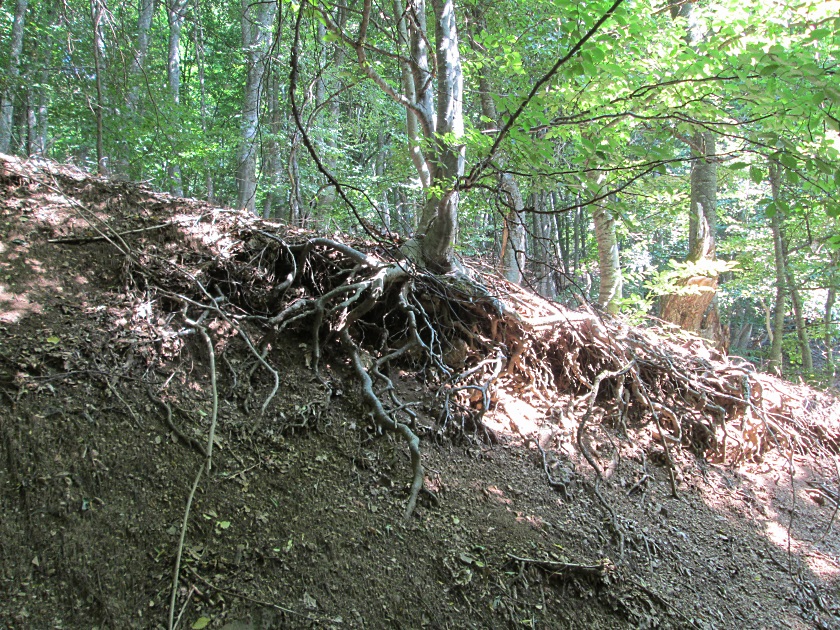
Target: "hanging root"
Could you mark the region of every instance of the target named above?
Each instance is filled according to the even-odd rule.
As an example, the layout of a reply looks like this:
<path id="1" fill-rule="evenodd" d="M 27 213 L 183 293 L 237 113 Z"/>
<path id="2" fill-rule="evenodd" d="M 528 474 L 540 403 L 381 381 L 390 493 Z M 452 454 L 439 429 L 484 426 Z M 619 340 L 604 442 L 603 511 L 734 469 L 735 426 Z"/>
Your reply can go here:
<path id="1" fill-rule="evenodd" d="M 290 331 L 309 336 L 311 353 L 308 363 L 319 379 L 326 347 L 348 358 L 361 385 L 362 398 L 380 428 L 400 434 L 408 446 L 412 463 L 412 483 L 405 515 L 411 515 L 424 480 L 418 436 L 426 429 L 439 439 L 498 440 L 501 435 L 488 427 L 501 394 L 528 402 L 548 419 L 556 415 L 560 393 L 587 400 L 577 430 L 578 449 L 601 478 L 604 466 L 586 443 L 587 434 L 600 428 L 595 418 L 611 419 L 622 432 L 650 425 L 650 436 L 662 444 L 673 492 L 677 492 L 674 459 L 682 448 L 722 462 L 757 460 L 770 448 L 823 453 L 840 453 L 840 421 L 813 421 L 815 407 L 825 417 L 840 417 L 825 401 L 815 403 L 772 378 L 757 373 L 751 364 L 721 356 L 698 339 L 663 328 L 634 328 L 590 311 L 571 311 L 494 276 L 475 270 L 438 276 L 420 271 L 388 246 L 321 238 L 296 230 L 284 231 L 245 214 L 206 208 L 195 216 L 156 221 L 170 227 L 154 232 L 160 239 L 147 238 L 148 232 L 125 230 L 115 247 L 131 252 L 125 270 L 129 286 L 143 287 L 144 297 L 168 324 L 185 307 L 207 313 L 206 328 L 240 338 L 252 358 L 247 365 L 235 366 L 220 352 L 243 407 L 260 390 L 263 397 L 255 421 L 267 414 L 279 391 L 280 379 L 273 354 L 277 340 Z M 402 401 L 389 373 L 394 367 L 413 370 L 439 398 L 439 414 L 421 425 L 418 402 Z M 159 335 L 171 353 L 184 346 L 176 331 Z M 257 377 L 268 374 L 271 383 L 261 383 Z"/>
<path id="2" fill-rule="evenodd" d="M 414 510 L 418 495 L 423 486 L 424 471 L 422 464 L 418 438 L 408 425 L 396 421 L 388 414 L 379 398 L 373 391 L 373 382 L 363 364 L 358 347 L 351 338 L 346 328 L 340 332 L 341 343 L 346 352 L 350 355 L 354 370 L 362 385 L 362 396 L 371 409 L 376 423 L 386 429 L 400 434 L 406 442 L 410 451 L 413 473 L 413 479 L 405 512 L 405 518 L 409 519 Z"/>

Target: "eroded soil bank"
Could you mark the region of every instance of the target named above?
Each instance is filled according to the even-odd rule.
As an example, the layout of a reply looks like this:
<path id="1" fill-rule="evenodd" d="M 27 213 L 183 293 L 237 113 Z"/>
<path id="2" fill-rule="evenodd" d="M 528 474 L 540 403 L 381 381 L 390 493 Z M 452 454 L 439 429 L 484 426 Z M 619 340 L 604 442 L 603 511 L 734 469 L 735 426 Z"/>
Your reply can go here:
<path id="1" fill-rule="evenodd" d="M 172 335 L 186 326 L 151 283 L 145 286 L 110 240 L 115 232 L 131 250 L 149 252 L 190 274 L 201 274 L 199 251 L 237 246 L 237 231 L 199 231 L 196 226 L 223 226 L 235 213 L 161 195 L 135 185 L 92 179 L 72 169 L 4 163 L 0 195 L 0 622 L 8 628 L 168 628 L 176 555 L 182 549 L 173 619 L 179 628 L 780 628 L 840 627 L 837 587 L 840 523 L 833 523 L 840 473 L 831 455 L 838 419 L 831 401 L 806 388 L 787 388 L 778 395 L 799 401 L 804 429 L 788 429 L 785 444 L 741 461 L 713 463 L 684 447 L 671 450 L 677 497 L 672 497 L 669 466 L 651 422 L 614 423 L 608 402 L 601 401 L 590 419 L 588 446 L 605 470 L 600 483 L 578 448 L 576 432 L 587 407 L 585 392 L 557 392 L 549 405 L 528 392 L 500 389 L 483 416 L 494 440 L 438 433 L 440 394 L 428 371 L 409 360 L 389 372 L 396 392 L 417 414 L 426 484 L 411 519 L 402 519 L 412 472 L 404 441 L 376 427 L 362 398 L 358 381 L 337 340 L 326 337 L 318 375 L 312 370 L 312 335 L 291 329 L 272 341 L 269 358 L 279 375 L 279 389 L 264 414 L 259 408 L 275 385 L 271 374 L 260 368 L 232 325 L 212 317 L 213 359 L 199 335 Z M 204 467 L 215 390 L 218 412 L 211 470 L 199 480 L 185 530 L 185 506 L 199 468 Z"/>

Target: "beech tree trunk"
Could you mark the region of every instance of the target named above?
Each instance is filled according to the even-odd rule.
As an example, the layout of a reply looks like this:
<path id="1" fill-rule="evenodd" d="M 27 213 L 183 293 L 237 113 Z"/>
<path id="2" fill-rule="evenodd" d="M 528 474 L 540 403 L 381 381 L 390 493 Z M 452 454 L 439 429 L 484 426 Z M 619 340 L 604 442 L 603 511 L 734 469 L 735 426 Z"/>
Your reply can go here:
<path id="1" fill-rule="evenodd" d="M 689 238 L 687 262 L 715 261 L 715 240 L 717 201 L 717 168 L 715 135 L 709 131 L 697 130 L 688 142 L 691 147 L 692 164 L 691 168 L 690 193 Z M 726 342 L 720 320 L 716 297 L 718 282 L 716 272 L 710 270 L 709 273 L 686 278 L 681 282 L 681 286 L 691 290 L 689 294 L 663 296 L 660 303 L 660 317 L 711 340 L 717 347 L 725 350 Z M 679 0 L 669 0 L 670 11 L 673 19 L 682 18 L 686 20 L 686 43 L 694 48 L 706 35 L 703 23 L 696 19 L 693 3 Z"/>
<path id="2" fill-rule="evenodd" d="M 794 275 L 788 261 L 788 254 L 784 234 L 783 217 L 781 211 L 783 204 L 781 184 L 781 176 L 779 165 L 771 160 L 769 164 L 769 176 L 772 196 L 775 208 L 773 219 L 774 250 L 777 256 L 781 255 L 781 262 L 777 261 L 777 281 L 781 280 L 786 286 L 787 293 L 790 295 L 794 313 L 794 318 L 801 357 L 803 372 L 808 375 L 813 374 L 813 363 L 810 345 L 804 319 L 802 301 L 796 284 Z M 772 355 L 773 359 L 781 359 L 780 353 L 779 356 Z M 776 251 L 777 241 L 779 249 Z M 782 272 L 780 277 L 778 271 Z"/>
<path id="3" fill-rule="evenodd" d="M 598 301 L 598 306 L 612 314 L 619 312 L 619 301 L 622 297 L 623 281 L 620 266 L 619 251 L 616 233 L 616 222 L 609 210 L 602 202 L 598 202 L 593 205 L 592 214 L 598 255 L 600 282 Z M 595 195 L 600 194 L 596 171 L 587 171 L 587 177 L 592 184 L 590 188 Z"/>
<path id="4" fill-rule="evenodd" d="M 130 71 L 134 82 L 129 92 L 127 102 L 130 111 L 136 111 L 140 95 L 140 85 L 146 81 L 143 75 L 145 69 L 145 62 L 148 52 L 150 40 L 149 35 L 154 14 L 155 0 L 140 0 L 137 27 L 137 43 L 135 49 Z"/>
<path id="5" fill-rule="evenodd" d="M 195 0 L 194 12 L 195 18 L 195 26 L 194 33 L 196 53 L 196 59 L 200 96 L 199 107 L 200 121 L 202 133 L 206 134 L 208 130 L 207 119 L 207 99 L 205 83 L 205 61 L 204 38 L 203 21 L 201 11 L 201 4 L 200 0 Z M 214 182 L 211 168 L 207 168 L 205 176 L 205 187 L 206 199 L 212 203 L 214 200 Z M 146 2 L 155 0 L 142 0 Z"/>
<path id="6" fill-rule="evenodd" d="M 428 194 L 418 230 L 424 262 L 438 270 L 449 270 L 453 265 L 460 194 L 456 187 L 457 181 L 464 173 L 464 145 L 460 143 L 464 133 L 463 109 L 463 84 L 454 0 L 433 0 L 435 28 L 437 79 L 437 106 L 434 145 L 432 191 Z"/>
<path id="7" fill-rule="evenodd" d="M 276 6 L 276 2 L 262 2 L 256 3 L 251 0 L 243 0 L 242 5 L 243 14 L 242 21 L 243 48 L 247 61 L 247 71 L 242 112 L 242 136 L 239 160 L 238 187 L 238 206 L 255 214 L 256 208 L 257 176 L 257 139 L 260 105 L 260 94 L 266 67 L 266 58 Z"/>
<path id="8" fill-rule="evenodd" d="M 96 95 L 96 102 L 94 106 L 94 111 L 96 123 L 96 138 L 97 170 L 100 175 L 106 175 L 108 167 L 104 149 L 104 134 L 103 111 L 104 85 L 103 77 L 105 48 L 102 22 L 104 18 L 106 8 L 104 0 L 91 0 L 91 10 L 93 34 Z"/>
<path id="9" fill-rule="evenodd" d="M 6 86 L 0 102 L 0 153 L 8 153 L 10 149 L 13 128 L 14 110 L 14 101 L 17 90 L 17 82 L 19 75 L 20 58 L 22 53 L 25 16 L 27 9 L 27 0 L 17 0 L 13 20 L 9 53 L 9 58 L 6 76 Z"/>
<path id="10" fill-rule="evenodd" d="M 181 72 L 180 67 L 180 40 L 185 17 L 188 0 L 167 0 L 167 13 L 169 29 L 168 48 L 168 58 L 167 75 L 170 94 L 173 105 L 173 121 L 177 127 L 179 121 Z M 173 155 L 168 168 L 170 191 L 177 196 L 184 196 L 181 168 L 177 161 L 177 148 L 173 147 Z"/>
<path id="11" fill-rule="evenodd" d="M 556 292 L 552 262 L 553 247 L 552 238 L 557 232 L 553 222 L 554 216 L 546 213 L 549 209 L 549 202 L 550 198 L 546 191 L 542 190 L 534 193 L 534 207 L 541 212 L 533 213 L 533 245 L 531 249 L 533 255 L 535 280 L 538 293 L 547 299 L 551 300 L 556 296 Z"/>
<path id="12" fill-rule="evenodd" d="M 787 283 L 785 265 L 785 258 L 782 231 L 782 216 L 777 210 L 771 218 L 771 227 L 774 249 L 776 294 L 771 341 L 771 348 L 767 368 L 772 373 L 781 376 L 783 371 L 782 354 L 782 342 L 784 331 L 784 320 L 786 309 L 786 295 Z M 775 192 L 778 186 L 778 175 L 775 165 L 770 163 L 770 175 L 771 189 Z"/>
<path id="13" fill-rule="evenodd" d="M 715 250 L 717 165 L 715 161 L 715 140 L 713 134 L 706 132 L 698 133 L 692 139 L 692 155 L 689 232 L 689 249 L 687 260 L 696 263 L 715 260 Z M 680 284 L 692 290 L 689 294 L 662 296 L 660 317 L 711 340 L 717 347 L 723 347 L 724 341 L 717 305 L 715 298 L 718 282 L 717 273 L 709 270 L 709 273 L 685 278 Z"/>
<path id="14" fill-rule="evenodd" d="M 834 332 L 835 326 L 832 320 L 833 309 L 836 300 L 837 286 L 837 270 L 840 263 L 840 252 L 835 251 L 832 257 L 832 261 L 829 274 L 828 288 L 823 320 L 823 341 L 826 348 L 826 372 L 829 384 L 833 386 L 836 375 L 836 368 L 834 354 Z"/>

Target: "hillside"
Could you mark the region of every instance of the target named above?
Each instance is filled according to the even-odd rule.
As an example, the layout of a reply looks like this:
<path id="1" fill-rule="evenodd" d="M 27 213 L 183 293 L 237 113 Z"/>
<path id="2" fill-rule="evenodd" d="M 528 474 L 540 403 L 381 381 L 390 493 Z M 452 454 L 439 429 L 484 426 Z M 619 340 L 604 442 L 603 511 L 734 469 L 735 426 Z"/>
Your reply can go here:
<path id="1" fill-rule="evenodd" d="M 248 214 L 155 192 L 142 185 L 93 177 L 72 167 L 0 156 L 0 522 L 0 625 L 11 628 L 688 628 L 840 628 L 840 524 L 834 519 L 840 500 L 840 403 L 825 393 L 772 378 L 670 329 L 634 328 L 591 311 L 570 311 L 473 267 L 443 278 L 424 273 L 397 256 L 395 244 L 288 229 Z"/>

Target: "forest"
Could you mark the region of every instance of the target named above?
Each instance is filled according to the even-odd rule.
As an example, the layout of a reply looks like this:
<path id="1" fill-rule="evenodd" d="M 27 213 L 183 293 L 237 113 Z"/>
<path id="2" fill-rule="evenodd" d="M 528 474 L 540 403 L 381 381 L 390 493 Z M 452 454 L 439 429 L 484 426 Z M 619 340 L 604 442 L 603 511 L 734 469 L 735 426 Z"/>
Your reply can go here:
<path id="1" fill-rule="evenodd" d="M 457 256 L 477 257 L 510 280 L 565 303 L 588 301 L 637 321 L 651 314 L 696 332 L 770 370 L 830 385 L 837 369 L 833 350 L 838 332 L 840 89 L 840 20 L 837 1 L 754 1 L 474 2 L 273 2 L 211 3 L 194 0 L 128 3 L 6 0 L 0 12 L 0 152 L 65 161 L 116 179 L 143 181 L 174 195 L 204 199 L 323 233 L 339 231 L 419 243 L 418 253 L 433 267 L 449 268 Z"/>
<path id="2" fill-rule="evenodd" d="M 0 0 L 0 514 L 0 626 L 255 630 L 259 628 L 836 628 L 840 622 L 840 400 L 837 396 L 840 325 L 840 0 L 594 0 L 588 3 L 455 0 L 245 0 L 233 4 L 198 0 Z"/>

